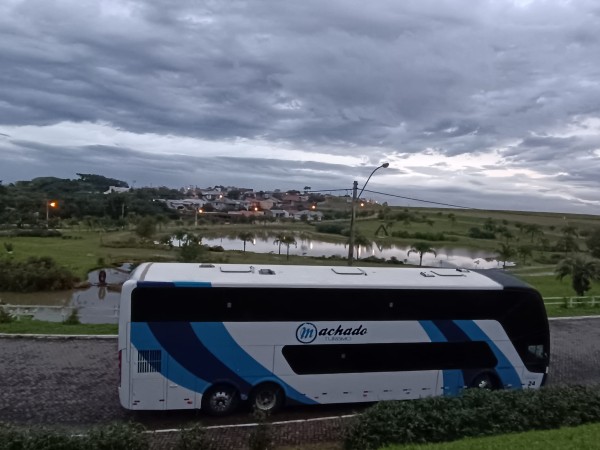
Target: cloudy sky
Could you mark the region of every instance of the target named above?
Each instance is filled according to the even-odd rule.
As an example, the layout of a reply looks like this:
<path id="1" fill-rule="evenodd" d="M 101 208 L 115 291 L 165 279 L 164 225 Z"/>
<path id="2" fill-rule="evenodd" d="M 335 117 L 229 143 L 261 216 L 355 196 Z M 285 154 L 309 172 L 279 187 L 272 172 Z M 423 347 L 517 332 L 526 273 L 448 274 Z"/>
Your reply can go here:
<path id="1" fill-rule="evenodd" d="M 381 0 L 223 1 L 179 0 L 1 0 L 0 5 L 0 178 L 6 183 L 42 176 L 77 178 L 76 173 L 95 173 L 122 180 L 136 186 L 234 185 L 259 189 L 351 189 L 355 179 L 360 188 L 374 168 L 387 161 L 391 167 L 377 171 L 366 190 L 475 208 L 600 213 L 600 4 L 595 0 Z M 371 193 L 366 195 L 397 205 L 428 205 Z"/>

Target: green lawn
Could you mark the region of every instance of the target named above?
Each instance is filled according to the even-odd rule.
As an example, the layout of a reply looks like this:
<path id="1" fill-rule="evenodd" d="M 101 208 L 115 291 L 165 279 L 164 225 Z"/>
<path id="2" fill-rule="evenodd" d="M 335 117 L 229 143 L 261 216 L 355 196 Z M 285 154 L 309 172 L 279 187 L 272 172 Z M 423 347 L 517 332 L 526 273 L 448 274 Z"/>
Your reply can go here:
<path id="1" fill-rule="evenodd" d="M 397 445 L 385 447 L 385 450 L 501 450 L 509 449 L 514 450 L 594 450 L 600 448 L 600 424 L 590 424 L 582 426 L 545 431 L 535 431 L 523 433 L 480 438 L 470 438 L 448 443 L 421 445 Z"/>
<path id="2" fill-rule="evenodd" d="M 26 317 L 7 323 L 0 323 L 0 333 L 15 334 L 33 334 L 56 335 L 116 335 L 119 327 L 115 324 L 65 324 L 58 322 L 48 322 L 35 320 Z"/>

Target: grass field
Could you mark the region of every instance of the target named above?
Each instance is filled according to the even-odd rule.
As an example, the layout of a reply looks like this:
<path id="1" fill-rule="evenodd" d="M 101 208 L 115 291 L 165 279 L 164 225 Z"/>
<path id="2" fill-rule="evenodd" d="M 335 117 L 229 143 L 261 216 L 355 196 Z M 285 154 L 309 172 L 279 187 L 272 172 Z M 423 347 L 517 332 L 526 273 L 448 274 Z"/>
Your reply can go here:
<path id="1" fill-rule="evenodd" d="M 489 450 L 503 450 L 507 449 L 516 450 L 597 450 L 600 445 L 600 424 L 590 424 L 577 427 L 564 428 L 556 430 L 538 431 L 479 438 L 470 438 L 448 443 L 421 445 L 401 445 L 384 447 L 385 450 L 478 450 L 482 449 Z"/>
<path id="2" fill-rule="evenodd" d="M 553 275 L 556 260 L 565 256 L 552 248 L 563 234 L 564 227 L 574 227 L 580 235 L 576 240 L 581 250 L 585 251 L 584 234 L 600 226 L 600 217 L 546 213 L 417 208 L 406 209 L 398 207 L 388 209 L 384 220 L 377 219 L 377 212 L 383 210 L 381 205 L 368 204 L 366 218 L 359 214 L 356 224 L 356 232 L 385 245 L 410 246 L 420 239 L 382 236 L 381 225 L 385 226 L 389 235 L 395 231 L 429 233 L 443 233 L 448 240 L 430 242 L 431 248 L 471 248 L 488 252 L 493 255 L 506 240 L 498 231 L 496 239 L 475 239 L 469 237 L 469 230 L 474 227 L 482 229 L 487 225 L 503 228 L 510 234 L 510 245 L 516 249 L 523 246 L 532 246 L 533 252 L 525 261 L 518 254 L 512 258 L 518 265 L 509 270 L 538 289 L 544 297 L 561 297 L 574 295 L 568 278 L 558 282 Z M 0 252 L 0 258 L 26 259 L 31 256 L 50 256 L 84 280 L 91 269 L 127 262 L 156 261 L 176 261 L 179 254 L 178 250 L 146 242 L 142 244 L 133 231 L 98 232 L 72 228 L 62 230 L 63 238 L 17 237 L 0 237 L 1 242 L 12 244 L 13 253 Z M 318 233 L 314 224 L 298 222 L 242 224 L 201 224 L 197 228 L 188 222 L 187 229 L 201 237 L 229 236 L 235 239 L 242 232 L 250 232 L 258 236 L 270 236 L 271 239 L 279 233 L 293 233 L 297 238 L 301 237 L 333 242 L 346 242 L 347 238 L 338 234 Z M 226 252 L 205 252 L 199 258 L 207 262 L 266 264 L 302 264 L 343 265 L 347 263 L 346 259 L 312 258 L 290 255 L 289 260 L 285 255 L 230 251 Z M 338 198 L 319 205 L 319 209 L 334 211 L 349 211 L 346 199 Z M 173 234 L 176 230 L 186 226 L 183 222 L 173 222 L 157 230 L 156 236 Z M 528 235 L 525 226 L 530 224 L 539 225 L 541 236 Z M 600 295 L 600 283 L 595 283 L 588 295 Z M 546 250 L 541 249 L 540 236 L 546 240 Z M 347 218 L 334 221 L 349 226 Z M 356 265 L 374 265 L 360 260 Z M 400 219 L 402 214 L 409 214 L 410 219 Z"/>

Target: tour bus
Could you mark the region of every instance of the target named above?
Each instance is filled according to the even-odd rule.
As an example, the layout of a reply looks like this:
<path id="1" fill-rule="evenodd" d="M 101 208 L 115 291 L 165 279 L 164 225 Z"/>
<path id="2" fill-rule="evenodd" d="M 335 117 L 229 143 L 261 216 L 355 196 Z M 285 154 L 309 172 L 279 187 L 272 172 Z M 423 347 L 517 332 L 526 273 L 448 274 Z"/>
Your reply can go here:
<path id="1" fill-rule="evenodd" d="M 257 409 L 270 412 L 285 404 L 319 404 L 407 399 L 458 394 L 465 388 L 514 389 L 538 388 L 544 384 L 548 372 L 550 336 L 547 315 L 539 292 L 500 270 L 326 266 L 142 263 L 122 287 L 119 324 L 120 402 L 126 409 L 141 410 L 201 409 L 212 415 L 228 415 L 244 400 Z"/>

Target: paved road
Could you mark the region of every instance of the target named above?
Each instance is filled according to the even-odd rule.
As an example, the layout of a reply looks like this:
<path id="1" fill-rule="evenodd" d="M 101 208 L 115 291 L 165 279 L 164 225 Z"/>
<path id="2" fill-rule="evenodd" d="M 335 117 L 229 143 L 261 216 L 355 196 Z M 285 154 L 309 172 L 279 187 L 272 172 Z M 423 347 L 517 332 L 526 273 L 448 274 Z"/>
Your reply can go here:
<path id="1" fill-rule="evenodd" d="M 140 421 L 150 429 L 182 426 L 192 421 L 202 420 L 204 424 L 213 424 L 252 421 L 246 412 L 227 419 L 209 420 L 199 412 L 132 413 L 121 408 L 117 397 L 118 369 L 116 339 L 91 339 L 73 338 L 67 339 L 2 337 L 0 344 L 0 422 L 28 425 L 41 424 L 80 429 L 92 425 L 97 425 L 126 420 Z M 600 318 L 571 320 L 551 320 L 551 370 L 549 380 L 549 385 L 568 384 L 600 384 Z M 278 415 L 279 420 L 352 413 L 355 409 L 361 409 L 360 405 L 287 409 Z"/>

